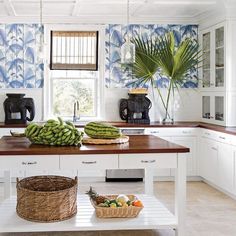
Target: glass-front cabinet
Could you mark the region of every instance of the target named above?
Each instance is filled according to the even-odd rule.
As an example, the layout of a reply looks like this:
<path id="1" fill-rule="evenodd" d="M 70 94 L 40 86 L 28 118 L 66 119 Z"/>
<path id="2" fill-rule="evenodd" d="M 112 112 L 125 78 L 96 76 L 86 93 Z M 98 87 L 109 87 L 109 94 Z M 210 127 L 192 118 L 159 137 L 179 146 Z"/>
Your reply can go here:
<path id="1" fill-rule="evenodd" d="M 210 87 L 211 73 L 211 34 L 212 33 L 208 32 L 204 34 L 203 35 L 203 58 L 202 75 L 203 75 L 202 82 L 202 86 L 205 87 Z"/>
<path id="2" fill-rule="evenodd" d="M 201 87 L 204 89 L 209 89 L 216 88 L 220 89 L 225 87 L 225 29 L 224 25 L 217 25 L 217 26 L 210 28 L 212 29 L 207 30 L 202 33 L 202 80 Z"/>
<path id="3" fill-rule="evenodd" d="M 215 87 L 224 87 L 224 49 L 224 28 L 222 25 L 222 27 L 215 29 Z"/>
<path id="4" fill-rule="evenodd" d="M 208 93 L 203 93 L 202 96 L 202 121 L 218 124 L 223 125 L 225 124 L 225 97 L 223 92 L 210 92 Z"/>

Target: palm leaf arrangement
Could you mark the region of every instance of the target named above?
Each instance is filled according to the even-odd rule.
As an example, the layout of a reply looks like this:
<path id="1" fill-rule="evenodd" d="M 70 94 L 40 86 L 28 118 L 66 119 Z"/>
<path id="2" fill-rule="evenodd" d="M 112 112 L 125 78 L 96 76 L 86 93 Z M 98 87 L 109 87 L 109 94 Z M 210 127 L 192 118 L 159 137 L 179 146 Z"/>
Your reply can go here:
<path id="1" fill-rule="evenodd" d="M 187 76 L 186 76 L 189 71 L 197 67 L 200 61 L 200 54 L 199 45 L 196 40 L 189 38 L 183 39 L 177 47 L 175 39 L 173 32 L 169 32 L 162 36 L 157 37 L 153 39 L 145 39 L 140 36 L 133 39 L 136 47 L 136 55 L 135 62 L 133 66 L 133 71 L 134 75 L 138 81 L 137 85 L 151 84 L 152 89 L 156 88 L 159 95 L 165 111 L 165 115 L 163 121 L 164 124 L 167 119 L 173 120 L 170 116 L 168 109 L 170 101 L 171 93 L 174 95 L 176 89 L 178 90 L 181 85 L 186 81 Z M 168 78 L 167 95 L 165 99 L 160 89 L 156 86 L 155 82 L 157 74 L 164 76 Z"/>

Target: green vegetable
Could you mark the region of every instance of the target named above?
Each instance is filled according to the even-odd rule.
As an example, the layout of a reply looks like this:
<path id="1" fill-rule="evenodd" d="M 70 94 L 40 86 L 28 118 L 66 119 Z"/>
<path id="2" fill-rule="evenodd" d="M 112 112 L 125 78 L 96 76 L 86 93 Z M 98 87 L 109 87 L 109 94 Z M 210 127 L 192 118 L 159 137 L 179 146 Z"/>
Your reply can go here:
<path id="1" fill-rule="evenodd" d="M 112 126 L 112 125 L 100 122 L 91 122 L 85 125 L 87 126 L 84 127 L 84 131 L 89 137 L 97 139 L 101 138 L 102 139 L 112 139 L 119 138 L 121 135 L 120 130 L 116 127 Z"/>
<path id="2" fill-rule="evenodd" d="M 71 145 L 76 145 L 74 146 L 81 145 L 81 144 L 83 136 L 83 132 L 79 132 L 74 126 L 71 122 L 66 122 L 66 125 L 61 118 L 58 118 L 58 120 L 59 121 L 50 119 L 42 126 L 39 125 L 35 123 L 32 123 L 28 125 L 25 131 L 25 136 L 33 143 L 37 144 L 54 145 L 62 146 Z"/>

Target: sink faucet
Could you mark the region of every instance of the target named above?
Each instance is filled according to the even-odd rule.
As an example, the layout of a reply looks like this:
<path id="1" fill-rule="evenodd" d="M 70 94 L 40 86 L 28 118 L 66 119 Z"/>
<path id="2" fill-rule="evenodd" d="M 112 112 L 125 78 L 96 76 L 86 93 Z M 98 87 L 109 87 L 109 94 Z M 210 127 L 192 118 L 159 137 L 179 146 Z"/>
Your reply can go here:
<path id="1" fill-rule="evenodd" d="M 75 122 L 79 120 L 80 118 L 79 113 L 78 115 L 79 109 L 79 101 L 75 101 L 77 102 L 74 102 L 74 106 L 73 117 L 73 122 Z"/>

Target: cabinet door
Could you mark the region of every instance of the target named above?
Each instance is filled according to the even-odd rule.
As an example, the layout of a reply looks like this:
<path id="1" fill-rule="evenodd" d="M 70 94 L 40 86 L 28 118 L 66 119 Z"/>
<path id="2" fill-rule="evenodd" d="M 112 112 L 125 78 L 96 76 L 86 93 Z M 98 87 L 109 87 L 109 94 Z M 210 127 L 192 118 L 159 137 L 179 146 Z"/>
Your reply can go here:
<path id="1" fill-rule="evenodd" d="M 197 174 L 196 168 L 197 164 L 196 159 L 196 148 L 197 142 L 196 137 L 173 137 L 172 142 L 189 148 L 190 150 L 190 152 L 185 154 L 187 159 L 187 175 L 190 176 L 196 176 Z"/>
<path id="2" fill-rule="evenodd" d="M 226 106 L 225 105 L 225 96 L 224 92 L 205 92 L 203 93 L 202 94 L 202 120 L 206 122 L 220 125 L 224 125 L 225 123 Z"/>
<path id="3" fill-rule="evenodd" d="M 232 146 L 227 144 L 221 143 L 219 143 L 218 146 L 218 185 L 223 189 L 227 191 L 232 192 L 233 191 L 234 179 L 234 157 L 232 149 Z"/>
<path id="4" fill-rule="evenodd" d="M 225 54 L 224 43 L 225 39 L 224 26 L 219 26 L 221 27 L 217 27 L 214 32 L 215 38 L 214 47 L 215 45 L 215 79 L 214 83 L 215 87 L 224 87 L 225 81 L 224 77 L 225 73 Z"/>
<path id="5" fill-rule="evenodd" d="M 217 184 L 217 179 L 218 159 L 218 143 L 214 141 L 210 140 L 206 138 L 201 138 L 199 148 L 200 152 L 198 153 L 199 157 L 199 168 L 200 176 L 201 176 L 207 180 L 215 184 Z"/>
<path id="6" fill-rule="evenodd" d="M 202 74 L 202 87 L 205 88 L 209 88 L 211 85 L 211 32 L 204 32 L 202 36 L 202 45 L 203 57 Z"/>

